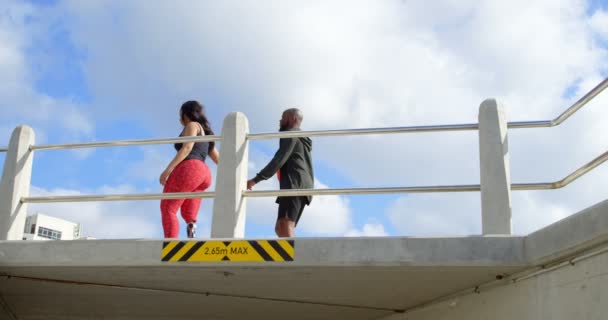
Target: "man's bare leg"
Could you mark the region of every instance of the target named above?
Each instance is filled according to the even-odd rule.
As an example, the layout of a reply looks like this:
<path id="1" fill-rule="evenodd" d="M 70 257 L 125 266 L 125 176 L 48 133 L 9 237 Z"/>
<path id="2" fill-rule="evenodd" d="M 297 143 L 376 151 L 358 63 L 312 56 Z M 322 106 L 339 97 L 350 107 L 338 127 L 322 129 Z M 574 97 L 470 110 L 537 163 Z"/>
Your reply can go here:
<path id="1" fill-rule="evenodd" d="M 291 237 L 289 238 L 295 237 L 295 222 L 290 220 L 286 217 L 285 217 L 278 219 L 275 226 L 275 231 L 278 237 Z"/>

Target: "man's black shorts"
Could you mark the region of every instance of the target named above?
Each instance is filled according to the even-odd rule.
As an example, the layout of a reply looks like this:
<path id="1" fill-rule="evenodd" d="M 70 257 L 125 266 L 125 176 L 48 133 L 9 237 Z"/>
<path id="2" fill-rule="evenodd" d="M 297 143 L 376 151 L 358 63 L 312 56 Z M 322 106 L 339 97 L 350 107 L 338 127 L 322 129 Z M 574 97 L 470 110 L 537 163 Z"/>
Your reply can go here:
<path id="1" fill-rule="evenodd" d="M 297 224 L 301 216 L 305 206 L 307 202 L 307 197 L 281 197 L 277 199 L 279 205 L 278 210 L 278 219 L 286 217 Z"/>

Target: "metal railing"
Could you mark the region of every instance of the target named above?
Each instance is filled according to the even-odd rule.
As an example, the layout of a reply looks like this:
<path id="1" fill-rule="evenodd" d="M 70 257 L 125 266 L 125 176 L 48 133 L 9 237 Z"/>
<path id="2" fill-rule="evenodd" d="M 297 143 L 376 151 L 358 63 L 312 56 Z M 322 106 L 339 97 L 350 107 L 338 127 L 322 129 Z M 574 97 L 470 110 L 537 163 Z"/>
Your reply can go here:
<path id="1" fill-rule="evenodd" d="M 103 141 L 83 143 L 59 144 L 35 145 L 30 146 L 30 151 L 49 150 L 59 150 L 68 149 L 89 148 L 114 147 L 144 145 L 171 144 L 169 143 L 199 142 L 203 142 L 220 141 L 222 137 L 213 135 L 215 136 L 201 136 L 183 137 L 171 138 L 149 139 L 132 140 L 112 141 Z"/>
<path id="2" fill-rule="evenodd" d="M 357 188 L 299 189 L 279 190 L 243 191 L 243 197 L 297 196 L 318 195 L 318 196 L 335 195 L 359 195 L 407 193 L 434 193 L 457 192 L 477 192 L 481 190 L 481 186 L 478 184 L 466 185 L 427 186 L 397 187 Z M 45 203 L 68 202 L 113 201 L 147 200 L 170 199 L 207 198 L 211 198 L 215 197 L 215 192 L 187 192 L 183 193 L 169 193 L 135 194 L 91 195 L 53 196 L 29 197 L 25 197 L 21 199 L 21 203 Z M 516 191 L 544 190 L 559 189 L 568 185 L 608 160 L 608 150 L 601 155 L 560 180 L 553 182 L 527 183 L 519 183 L 511 184 L 511 190 Z"/>
<path id="3" fill-rule="evenodd" d="M 249 134 L 247 139 L 254 140 L 293 137 L 310 137 L 356 135 L 391 134 L 406 133 L 440 132 L 453 131 L 470 131 L 479 129 L 478 123 L 470 123 L 468 124 L 455 124 L 441 125 L 376 128 L 349 129 L 335 130 L 303 131 L 280 132 Z M 510 122 L 506 124 L 509 129 L 523 129 L 552 127 L 560 125 L 583 107 L 590 101 L 608 87 L 608 77 L 597 85 L 553 120 L 530 121 Z"/>
<path id="4" fill-rule="evenodd" d="M 411 193 L 473 192 L 480 191 L 480 184 L 474 185 L 417 186 L 407 187 L 349 188 L 320 189 L 244 191 L 242 196 L 249 197 L 324 195 L 348 195 L 371 194 Z M 247 134 L 247 140 L 254 140 L 291 137 L 303 137 L 383 134 L 478 130 L 479 124 L 461 124 L 426 126 L 332 130 L 310 131 L 298 131 L 269 133 Z M 27 197 L 20 200 L 25 203 L 102 201 L 152 200 L 167 199 L 194 198 L 210 198 L 215 196 L 214 192 L 192 192 L 188 193 L 124 194 Z M 47 145 L 32 145 L 29 150 L 51 150 L 85 148 L 128 146 L 137 145 L 164 144 L 179 142 L 197 142 L 220 141 L 221 136 L 203 136 L 201 137 L 188 137 L 97 142 Z M 596 96 L 608 87 L 608 78 L 600 83 L 553 120 L 539 121 L 509 122 L 507 127 L 514 129 L 551 127 L 560 125 L 583 107 Z M 551 182 L 527 183 L 516 183 L 511 185 L 512 191 L 533 190 L 545 190 L 562 188 L 607 160 L 608 152 L 600 156 L 559 181 Z"/>
<path id="5" fill-rule="evenodd" d="M 118 194 L 94 195 L 47 196 L 33 197 L 23 197 L 20 203 L 48 203 L 71 202 L 93 202 L 116 201 L 149 200 L 176 199 L 203 198 L 211 198 L 215 197 L 215 192 L 185 192 L 183 193 L 158 193 L 136 194 Z M 87 148 L 114 147 L 141 145 L 152 145 L 191 142 L 202 142 L 221 141 L 221 136 L 205 136 L 183 137 L 169 138 L 128 140 L 116 141 L 103 141 L 84 143 L 37 145 L 30 146 L 30 151 L 43 150 L 57 150 Z"/>
<path id="6" fill-rule="evenodd" d="M 454 192 L 474 192 L 483 190 L 480 183 L 470 185 L 449 185 L 365 188 L 302 189 L 248 191 L 237 188 L 239 198 L 281 196 L 334 195 L 384 194 L 399 193 L 431 193 Z M 294 137 L 311 137 L 382 134 L 438 132 L 480 130 L 480 124 L 476 123 L 462 124 L 377 128 L 309 131 L 297 131 L 269 133 L 246 134 L 245 143 L 250 140 L 255 140 Z M 19 201 L 26 203 L 109 201 L 153 200 L 166 199 L 207 198 L 216 198 L 216 192 L 187 192 L 182 193 L 117 194 L 22 197 Z M 217 136 L 189 137 L 93 142 L 81 143 L 34 145 L 29 146 L 30 151 L 88 148 L 114 147 L 140 145 L 164 144 L 180 142 L 200 142 L 221 141 L 223 137 Z M 504 123 L 508 129 L 538 128 L 551 127 L 560 125 L 582 108 L 608 86 L 608 78 L 600 83 L 553 120 L 539 121 L 529 121 Z M 566 186 L 608 160 L 608 150 L 601 155 L 560 180 L 552 182 L 526 183 L 514 183 L 509 185 L 511 191 L 560 189 Z M 0 152 L 7 152 L 8 148 L 0 148 Z"/>
<path id="7" fill-rule="evenodd" d="M 294 189 L 275 191 L 247 191 L 243 192 L 243 196 L 248 197 L 291 196 L 324 195 L 349 195 L 372 194 L 412 193 L 434 193 L 457 192 L 473 192 L 482 190 L 479 184 L 471 185 L 457 185 L 435 186 L 394 187 L 374 188 L 345 188 L 323 189 Z M 516 191 L 544 190 L 559 189 L 566 186 L 603 163 L 608 159 L 608 150 L 601 155 L 573 172 L 562 179 L 554 182 L 528 183 L 519 183 L 511 184 L 511 190 Z"/>
<path id="8" fill-rule="evenodd" d="M 478 130 L 479 126 L 476 122 L 467 124 L 456 124 L 421 126 L 413 126 L 378 128 L 371 128 L 328 130 L 306 131 L 276 132 L 266 133 L 248 134 L 247 139 L 254 140 L 294 137 L 319 137 L 353 135 L 365 135 L 386 134 L 431 132 L 464 131 Z M 35 145 L 30 147 L 30 150 L 51 150 L 84 148 L 107 147 L 159 144 L 163 144 L 181 142 L 198 142 L 221 141 L 221 136 L 205 136 L 201 137 L 190 137 L 132 140 L 64 144 L 44 145 Z M 538 128 L 552 127 L 560 125 L 573 115 L 604 90 L 608 87 L 608 78 L 602 81 L 553 120 L 509 122 L 507 126 L 511 129 Z M 4 152 L 8 151 L 8 147 L 0 147 L 0 152 Z"/>
<path id="9" fill-rule="evenodd" d="M 20 198 L 22 203 L 48 203 L 71 202 L 92 202 L 115 201 L 147 200 L 172 199 L 206 198 L 211 198 L 215 197 L 215 192 L 185 192 L 181 193 L 158 193 L 136 194 L 119 194 L 97 195 L 83 195 L 61 196 L 51 196 L 29 197 Z"/>

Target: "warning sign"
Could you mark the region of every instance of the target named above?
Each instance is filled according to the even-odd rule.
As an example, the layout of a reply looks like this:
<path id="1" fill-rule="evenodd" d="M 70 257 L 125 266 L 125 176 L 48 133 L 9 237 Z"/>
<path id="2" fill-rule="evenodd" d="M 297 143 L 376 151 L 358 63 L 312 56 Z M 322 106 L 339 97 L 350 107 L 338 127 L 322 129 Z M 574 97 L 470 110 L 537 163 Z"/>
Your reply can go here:
<path id="1" fill-rule="evenodd" d="M 164 242 L 161 255 L 161 261 L 166 262 L 275 262 L 287 262 L 294 261 L 295 257 L 294 240 L 235 240 L 233 241 L 170 241 Z"/>

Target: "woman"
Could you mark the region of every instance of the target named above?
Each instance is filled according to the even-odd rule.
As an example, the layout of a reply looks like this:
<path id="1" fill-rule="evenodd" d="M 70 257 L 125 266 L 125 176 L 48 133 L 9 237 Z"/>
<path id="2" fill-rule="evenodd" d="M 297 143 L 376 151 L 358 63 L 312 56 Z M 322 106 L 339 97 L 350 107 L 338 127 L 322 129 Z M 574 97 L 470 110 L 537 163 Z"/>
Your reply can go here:
<path id="1" fill-rule="evenodd" d="M 210 186 L 212 180 L 211 173 L 205 162 L 207 155 L 218 165 L 219 155 L 214 142 L 187 142 L 185 143 L 175 143 L 177 154 L 160 176 L 160 182 L 164 187 L 163 193 L 186 192 L 202 192 Z M 182 217 L 187 224 L 187 233 L 189 239 L 195 237 L 197 217 L 202 198 L 193 199 L 163 199 L 160 204 L 164 234 L 165 238 L 177 238 L 179 234 L 179 223 L 176 216 L 177 210 L 181 208 Z M 197 101 L 187 101 L 180 107 L 180 121 L 184 128 L 180 136 L 195 136 L 214 135 L 204 111 L 203 106 Z"/>

